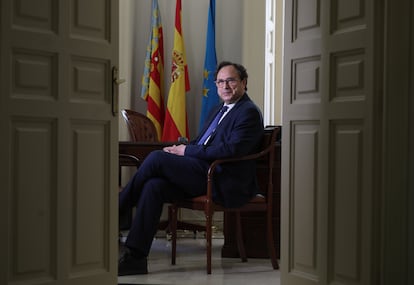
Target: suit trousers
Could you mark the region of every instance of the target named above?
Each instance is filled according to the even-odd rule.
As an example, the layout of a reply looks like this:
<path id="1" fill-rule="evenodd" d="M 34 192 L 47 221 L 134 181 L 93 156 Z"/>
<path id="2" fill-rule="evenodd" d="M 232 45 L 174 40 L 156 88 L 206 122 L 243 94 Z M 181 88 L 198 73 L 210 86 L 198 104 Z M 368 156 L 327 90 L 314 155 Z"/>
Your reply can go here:
<path id="1" fill-rule="evenodd" d="M 206 161 L 190 157 L 174 155 L 161 150 L 157 150 L 150 153 L 125 187 L 119 194 L 119 208 L 120 214 L 136 206 L 135 215 L 130 228 L 126 242 L 126 246 L 145 256 L 148 256 L 152 243 L 154 237 L 157 231 L 164 203 L 169 203 L 176 200 L 203 195 L 206 193 L 206 182 L 207 172 L 209 165 Z"/>

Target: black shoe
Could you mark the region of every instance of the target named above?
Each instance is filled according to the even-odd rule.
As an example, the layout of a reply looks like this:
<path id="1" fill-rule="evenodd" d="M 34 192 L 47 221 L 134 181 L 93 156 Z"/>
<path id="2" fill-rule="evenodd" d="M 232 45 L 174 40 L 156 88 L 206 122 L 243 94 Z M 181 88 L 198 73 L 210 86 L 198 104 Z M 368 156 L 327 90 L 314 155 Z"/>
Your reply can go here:
<path id="1" fill-rule="evenodd" d="M 149 273 L 148 272 L 147 267 L 147 258 L 145 257 L 138 258 L 133 256 L 130 251 L 127 250 L 119 260 L 118 265 L 118 276 L 145 274 Z"/>

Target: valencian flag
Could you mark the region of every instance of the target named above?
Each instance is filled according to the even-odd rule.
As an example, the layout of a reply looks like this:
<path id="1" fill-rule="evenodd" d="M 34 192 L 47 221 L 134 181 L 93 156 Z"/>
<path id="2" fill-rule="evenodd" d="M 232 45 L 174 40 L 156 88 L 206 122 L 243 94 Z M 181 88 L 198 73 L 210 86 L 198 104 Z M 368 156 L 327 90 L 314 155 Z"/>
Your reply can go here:
<path id="1" fill-rule="evenodd" d="M 174 45 L 172 55 L 172 63 L 171 84 L 168 97 L 162 141 L 176 141 L 180 136 L 189 139 L 186 106 L 186 93 L 190 88 L 188 74 L 188 70 L 185 53 L 184 42 L 181 23 L 181 0 L 177 0 L 176 3 L 175 26 L 174 37 Z"/>
<path id="2" fill-rule="evenodd" d="M 219 97 L 217 92 L 217 88 L 214 81 L 214 74 L 216 69 L 217 63 L 215 44 L 215 0 L 210 0 L 210 4 L 208 16 L 208 20 L 206 42 L 206 47 L 204 64 L 203 79 L 203 92 L 202 105 L 199 126 L 200 130 L 203 127 L 205 120 L 209 113 L 212 108 L 219 103 Z"/>
<path id="3" fill-rule="evenodd" d="M 163 34 L 161 22 L 161 17 L 158 5 L 158 0 L 153 0 L 152 3 L 151 30 L 146 52 L 145 65 L 142 81 L 141 97 L 147 101 L 147 115 L 155 125 L 158 135 L 158 139 L 161 140 L 164 121 L 165 110 L 164 109 L 164 82 L 163 75 L 164 61 L 163 38 Z"/>

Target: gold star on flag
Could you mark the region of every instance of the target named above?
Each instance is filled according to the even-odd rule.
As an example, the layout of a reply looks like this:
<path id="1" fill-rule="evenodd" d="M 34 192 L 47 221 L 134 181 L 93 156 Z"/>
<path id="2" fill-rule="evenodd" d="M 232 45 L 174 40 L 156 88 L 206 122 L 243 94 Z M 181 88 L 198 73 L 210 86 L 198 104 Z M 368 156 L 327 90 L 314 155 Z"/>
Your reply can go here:
<path id="1" fill-rule="evenodd" d="M 209 89 L 205 88 L 203 88 L 203 96 L 206 97 L 208 96 L 208 93 Z"/>
<path id="2" fill-rule="evenodd" d="M 207 80 L 209 75 L 209 71 L 205 69 L 204 70 L 204 79 L 206 79 Z"/>

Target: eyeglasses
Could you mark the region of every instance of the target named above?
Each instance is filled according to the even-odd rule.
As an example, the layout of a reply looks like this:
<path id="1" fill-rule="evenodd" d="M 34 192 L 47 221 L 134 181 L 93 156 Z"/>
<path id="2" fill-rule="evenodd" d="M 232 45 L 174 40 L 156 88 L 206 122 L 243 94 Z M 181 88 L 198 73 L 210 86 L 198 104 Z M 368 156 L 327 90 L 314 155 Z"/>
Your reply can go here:
<path id="1" fill-rule="evenodd" d="M 227 84 L 232 87 L 236 86 L 237 84 L 240 80 L 233 78 L 229 78 L 225 80 L 219 79 L 221 80 L 216 80 L 215 82 L 217 87 L 223 88 L 223 87 L 227 86 Z"/>

